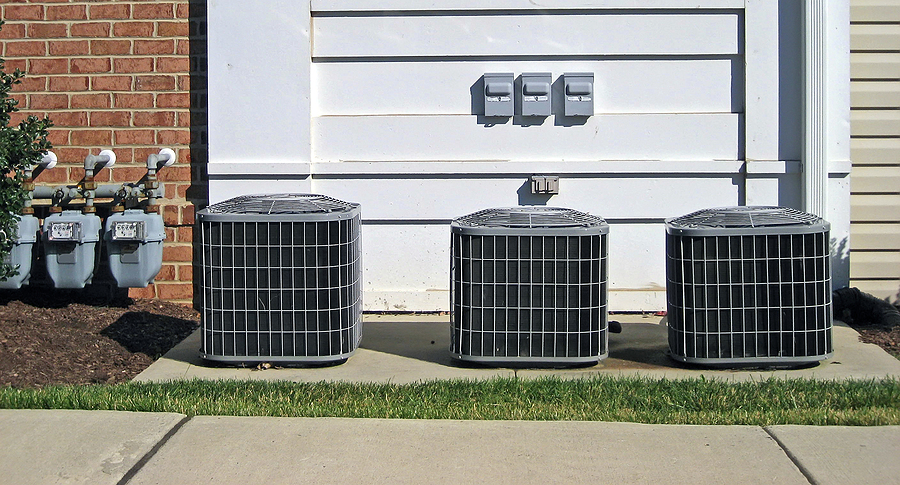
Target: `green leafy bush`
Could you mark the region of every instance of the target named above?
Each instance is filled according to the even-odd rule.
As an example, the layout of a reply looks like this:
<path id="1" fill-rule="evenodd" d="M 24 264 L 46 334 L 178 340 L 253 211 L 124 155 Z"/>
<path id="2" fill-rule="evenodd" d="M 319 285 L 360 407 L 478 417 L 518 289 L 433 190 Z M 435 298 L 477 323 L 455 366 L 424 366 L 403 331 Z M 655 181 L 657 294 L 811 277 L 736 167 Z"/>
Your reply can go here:
<path id="1" fill-rule="evenodd" d="M 5 60 L 0 57 L 0 261 L 4 261 L 16 240 L 18 219 L 27 194 L 23 187 L 25 176 L 25 170 L 40 162 L 43 156 L 51 146 L 47 138 L 47 130 L 52 124 L 48 118 L 40 119 L 30 115 L 16 126 L 10 126 L 10 114 L 17 111 L 18 102 L 9 95 L 14 85 L 20 83 L 24 75 L 18 68 L 12 74 L 5 72 Z M 17 269 L 4 262 L 0 266 L 0 281 L 16 274 Z"/>

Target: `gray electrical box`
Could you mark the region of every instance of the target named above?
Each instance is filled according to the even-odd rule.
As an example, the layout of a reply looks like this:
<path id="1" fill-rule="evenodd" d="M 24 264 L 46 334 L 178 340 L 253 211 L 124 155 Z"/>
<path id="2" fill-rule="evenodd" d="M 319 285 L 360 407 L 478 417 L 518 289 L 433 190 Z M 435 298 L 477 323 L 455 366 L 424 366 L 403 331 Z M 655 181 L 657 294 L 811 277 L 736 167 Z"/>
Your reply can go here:
<path id="1" fill-rule="evenodd" d="M 514 79 L 514 73 L 486 73 L 483 75 L 484 89 L 484 115 L 495 117 L 512 117 L 514 113 L 513 89 Z"/>
<path id="2" fill-rule="evenodd" d="M 56 288 L 82 288 L 91 281 L 96 267 L 96 250 L 100 235 L 101 221 L 99 217 L 93 214 L 83 214 L 77 211 L 65 211 L 61 213 L 52 214 L 45 219 L 43 227 L 43 234 L 47 271 Z"/>
<path id="3" fill-rule="evenodd" d="M 121 213 L 113 214 L 107 218 L 104 236 L 108 248 L 110 270 L 120 288 L 145 287 L 154 279 L 161 269 L 165 231 L 162 217 L 158 214 L 148 214 L 140 210 L 129 209 Z"/>
<path id="4" fill-rule="evenodd" d="M 593 73 L 564 73 L 563 78 L 565 91 L 564 96 L 565 101 L 564 112 L 565 116 L 591 116 L 594 114 L 593 97 Z"/>
<path id="5" fill-rule="evenodd" d="M 0 289 L 18 289 L 29 282 L 34 256 L 34 249 L 38 231 L 40 226 L 37 218 L 32 215 L 21 215 L 18 224 L 18 235 L 10 252 L 4 259 L 4 261 L 14 267 L 18 267 L 18 273 L 1 282 L 0 280 Z"/>
<path id="6" fill-rule="evenodd" d="M 522 112 L 522 116 L 537 116 L 546 117 L 551 115 L 551 73 L 545 72 L 539 73 L 523 73 L 521 90 Z"/>

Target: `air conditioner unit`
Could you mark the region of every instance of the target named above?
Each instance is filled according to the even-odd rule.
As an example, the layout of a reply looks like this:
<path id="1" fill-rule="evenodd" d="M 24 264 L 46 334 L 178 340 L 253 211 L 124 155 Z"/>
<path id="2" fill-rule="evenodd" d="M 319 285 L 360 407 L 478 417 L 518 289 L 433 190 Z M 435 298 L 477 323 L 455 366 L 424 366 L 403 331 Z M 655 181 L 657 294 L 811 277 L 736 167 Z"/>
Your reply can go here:
<path id="1" fill-rule="evenodd" d="M 707 209 L 666 221 L 667 239 L 667 287 L 669 350 L 673 359 L 691 363 L 715 365 L 796 365 L 824 360 L 832 355 L 832 331 L 829 223 L 814 215 L 787 208 L 744 206 Z"/>
<path id="2" fill-rule="evenodd" d="M 206 360 L 230 362 L 271 362 L 296 363 L 340 362 L 352 355 L 358 347 L 361 337 L 360 205 L 319 195 L 305 194 L 266 194 L 241 196 L 208 207 L 197 214 L 201 246 L 200 267 L 202 343 L 201 355 Z"/>
<path id="3" fill-rule="evenodd" d="M 570 209 L 541 207 L 515 207 L 483 210 L 454 220 L 451 225 L 452 238 L 451 277 L 452 306 L 451 319 L 451 355 L 456 359 L 484 363 L 574 364 L 596 362 L 608 356 L 607 299 L 607 241 L 609 228 L 604 219 Z"/>

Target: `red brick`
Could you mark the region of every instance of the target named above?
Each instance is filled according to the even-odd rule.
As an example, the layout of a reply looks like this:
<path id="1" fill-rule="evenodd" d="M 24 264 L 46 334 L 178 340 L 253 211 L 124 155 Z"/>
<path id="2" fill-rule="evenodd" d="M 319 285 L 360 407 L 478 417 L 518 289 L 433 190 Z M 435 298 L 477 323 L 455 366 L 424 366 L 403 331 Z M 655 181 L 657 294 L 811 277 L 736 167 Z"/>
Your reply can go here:
<path id="1" fill-rule="evenodd" d="M 87 112 L 81 111 L 73 111 L 71 112 L 54 112 L 52 116 L 52 120 L 55 126 L 62 127 L 82 127 L 87 126 L 88 122 Z"/>
<path id="2" fill-rule="evenodd" d="M 191 184 L 177 184 L 176 189 L 175 198 L 187 198 L 187 194 L 191 187 Z"/>
<path id="3" fill-rule="evenodd" d="M 156 281 L 172 281 L 176 279 L 176 270 L 174 264 L 164 264 L 155 278 Z"/>
<path id="4" fill-rule="evenodd" d="M 60 163 L 83 162 L 84 158 L 90 153 L 89 149 L 85 148 L 59 147 L 54 147 L 53 150 L 58 157 Z M 44 181 L 44 175 L 41 176 L 41 181 Z M 45 173 L 53 171 L 52 170 L 45 172 Z"/>
<path id="5" fill-rule="evenodd" d="M 109 58 L 76 58 L 70 60 L 70 69 L 71 73 L 103 73 L 111 71 L 111 63 Z"/>
<path id="6" fill-rule="evenodd" d="M 90 42 L 91 55 L 120 55 L 129 54 L 131 51 L 131 41 L 125 40 L 94 40 Z"/>
<path id="7" fill-rule="evenodd" d="M 87 19 L 86 9 L 86 5 L 66 5 L 64 6 L 48 6 L 46 9 L 46 20 L 80 20 Z"/>
<path id="8" fill-rule="evenodd" d="M 174 113 L 169 111 L 154 111 L 152 112 L 136 112 L 134 115 L 134 126 L 153 127 L 165 127 L 174 126 Z"/>
<path id="9" fill-rule="evenodd" d="M 167 167 L 161 170 L 158 175 L 159 180 L 163 182 L 183 182 L 191 180 L 191 174 L 190 167 L 186 166 L 177 166 Z"/>
<path id="10" fill-rule="evenodd" d="M 159 22 L 157 25 L 157 35 L 160 37 L 187 37 L 190 33 L 190 24 L 186 21 L 179 21 L 177 22 Z"/>
<path id="11" fill-rule="evenodd" d="M 179 89 L 185 91 L 189 91 L 191 87 L 191 79 L 189 75 L 184 75 L 182 76 L 177 76 L 178 86 Z"/>
<path id="12" fill-rule="evenodd" d="M 13 92 L 42 92 L 46 90 L 47 81 L 48 77 L 42 77 L 31 76 L 22 78 L 20 83 L 16 85 L 13 85 Z"/>
<path id="13" fill-rule="evenodd" d="M 19 57 L 32 56 L 36 57 L 41 56 L 45 56 L 47 51 L 46 46 L 46 42 L 42 41 L 7 41 L 5 48 L 5 55 L 8 57 Z"/>
<path id="14" fill-rule="evenodd" d="M 49 91 L 85 91 L 89 89 L 88 76 L 70 76 L 68 77 L 51 77 L 49 81 Z"/>
<path id="15" fill-rule="evenodd" d="M 190 130 L 159 130 L 157 133 L 156 144 L 165 146 L 180 145 L 186 145 L 190 144 Z"/>
<path id="16" fill-rule="evenodd" d="M 44 7 L 40 5 L 8 5 L 4 7 L 4 19 L 9 20 L 44 20 Z"/>
<path id="17" fill-rule="evenodd" d="M 169 283 L 167 284 L 162 284 L 156 285 L 159 298 L 165 300 L 191 300 L 193 297 L 193 287 L 192 283 Z"/>
<path id="18" fill-rule="evenodd" d="M 60 23 L 33 23 L 28 25 L 27 32 L 28 30 L 28 37 L 33 38 L 63 38 L 67 36 L 67 28 L 66 24 Z"/>
<path id="19" fill-rule="evenodd" d="M 91 78 L 91 88 L 96 91 L 131 91 L 132 87 L 132 77 L 128 76 L 99 76 Z"/>
<path id="20" fill-rule="evenodd" d="M 142 178 L 147 172 L 146 166 L 119 166 L 118 163 L 112 170 L 111 175 L 114 182 L 134 182 Z"/>
<path id="21" fill-rule="evenodd" d="M 195 209 L 193 205 L 188 205 L 181 208 L 181 214 L 182 224 L 194 224 L 195 220 Z"/>
<path id="22" fill-rule="evenodd" d="M 45 170 L 39 174 L 37 181 L 41 184 L 52 184 L 56 185 L 69 182 L 70 180 L 68 170 L 64 167 L 57 166 L 53 169 Z M 60 161 L 82 161 L 84 157 L 63 157 L 64 150 L 60 149 L 54 147 L 53 151 L 56 153 Z"/>
<path id="23" fill-rule="evenodd" d="M 175 76 L 161 76 L 140 76 L 136 77 L 135 86 L 137 91 L 156 91 L 171 90 L 175 89 Z"/>
<path id="24" fill-rule="evenodd" d="M 0 39 L 21 39 L 25 37 L 25 24 L 5 24 L 0 31 Z"/>
<path id="25" fill-rule="evenodd" d="M 179 224 L 179 220 L 178 217 L 179 211 L 177 206 L 167 205 L 162 207 L 162 215 L 165 226 L 175 226 Z"/>
<path id="26" fill-rule="evenodd" d="M 178 39 L 176 45 L 176 54 L 181 55 L 189 55 L 191 52 L 191 44 L 189 40 L 183 39 Z"/>
<path id="27" fill-rule="evenodd" d="M 191 119 L 190 112 L 183 111 L 185 112 L 177 112 L 176 126 L 180 127 L 184 127 L 188 128 L 191 127 Z"/>
<path id="28" fill-rule="evenodd" d="M 34 74 L 63 74 L 68 73 L 68 63 L 66 59 L 59 58 L 57 59 L 32 59 L 30 62 L 30 66 L 27 72 Z"/>
<path id="29" fill-rule="evenodd" d="M 114 59 L 114 70 L 118 73 L 135 73 L 154 72 L 154 59 L 150 57 L 138 58 L 128 57 L 126 58 L 118 58 Z"/>
<path id="30" fill-rule="evenodd" d="M 163 253 L 163 260 L 170 262 L 191 262 L 193 258 L 193 251 L 191 246 L 170 246 L 164 247 Z"/>
<path id="31" fill-rule="evenodd" d="M 177 228 L 173 227 L 164 227 L 165 237 L 167 238 L 164 240 L 171 242 L 176 240 L 175 236 Z"/>
<path id="32" fill-rule="evenodd" d="M 35 94 L 31 96 L 31 100 L 30 109 L 64 109 L 69 107 L 68 95 L 64 94 Z"/>
<path id="33" fill-rule="evenodd" d="M 71 145 L 82 146 L 100 147 L 111 146 L 112 142 L 112 131 L 108 130 L 73 130 L 71 133 Z"/>
<path id="34" fill-rule="evenodd" d="M 178 265 L 178 280 L 184 282 L 189 282 L 193 281 L 193 265 L 183 264 L 185 265 Z M 179 233 L 181 229 L 188 229 L 186 228 L 179 228 Z"/>
<path id="35" fill-rule="evenodd" d="M 157 298 L 155 285 L 151 284 L 144 288 L 132 288 L 134 287 L 128 289 L 128 297 L 135 299 L 153 299 Z"/>
<path id="36" fill-rule="evenodd" d="M 113 33 L 115 37 L 152 37 L 154 34 L 154 22 L 116 22 L 113 26 Z"/>
<path id="37" fill-rule="evenodd" d="M 90 126 L 95 127 L 126 127 L 130 125 L 131 117 L 131 112 L 125 111 L 99 111 L 90 113 Z"/>
<path id="38" fill-rule="evenodd" d="M 174 54 L 175 48 L 175 44 L 173 40 L 134 40 L 134 53 L 137 55 L 169 55 Z"/>
<path id="39" fill-rule="evenodd" d="M 153 108 L 153 94 L 147 93 L 134 94 L 132 93 L 115 93 L 113 96 L 114 106 L 117 108 Z"/>
<path id="40" fill-rule="evenodd" d="M 132 17 L 136 19 L 169 19 L 174 18 L 174 6 L 170 3 L 161 1 L 156 3 L 142 4 L 133 4 L 133 10 Z"/>
<path id="41" fill-rule="evenodd" d="M 157 67 L 155 71 L 165 73 L 185 73 L 190 72 L 190 58 L 182 56 L 180 57 L 162 57 L 157 59 Z"/>
<path id="42" fill-rule="evenodd" d="M 156 98 L 156 106 L 160 108 L 190 108 L 190 95 L 187 93 L 164 93 L 162 94 L 158 94 Z"/>
<path id="43" fill-rule="evenodd" d="M 53 146 L 62 145 L 67 145 L 69 141 L 70 130 L 50 129 L 52 130 L 48 130 L 48 139 Z"/>
<path id="44" fill-rule="evenodd" d="M 103 5 L 91 5 L 89 8 L 89 15 L 91 19 L 126 19 L 130 17 L 131 9 L 131 4 L 124 2 L 120 3 Z"/>
<path id="45" fill-rule="evenodd" d="M 27 72 L 27 59 L 8 59 L 5 63 L 5 71 L 9 73 L 13 73 L 17 69 L 23 72 Z"/>
<path id="46" fill-rule="evenodd" d="M 134 148 L 134 160 L 146 166 L 146 161 L 149 155 L 154 154 L 158 154 L 159 148 L 150 146 L 150 147 Z"/>
<path id="47" fill-rule="evenodd" d="M 27 95 L 19 93 L 15 93 L 10 95 L 10 98 L 15 102 L 15 106 L 25 107 L 27 102 Z"/>
<path id="48" fill-rule="evenodd" d="M 181 3 L 176 6 L 176 17 L 186 19 L 190 17 L 190 5 L 187 3 Z"/>
<path id="49" fill-rule="evenodd" d="M 49 41 L 49 54 L 52 55 L 62 56 L 79 55 L 87 55 L 89 52 L 89 45 L 88 41 L 78 41 Z"/>
<path id="50" fill-rule="evenodd" d="M 71 26 L 70 31 L 72 37 L 108 37 L 110 33 L 110 24 L 107 22 L 87 22 L 85 23 L 76 23 Z"/>
<path id="51" fill-rule="evenodd" d="M 93 93 L 91 94 L 80 94 L 72 95 L 71 104 L 72 108 L 110 108 L 110 95 L 106 93 Z"/>
<path id="52" fill-rule="evenodd" d="M 152 145 L 154 142 L 154 130 L 115 130 L 115 141 L 116 145 Z"/>

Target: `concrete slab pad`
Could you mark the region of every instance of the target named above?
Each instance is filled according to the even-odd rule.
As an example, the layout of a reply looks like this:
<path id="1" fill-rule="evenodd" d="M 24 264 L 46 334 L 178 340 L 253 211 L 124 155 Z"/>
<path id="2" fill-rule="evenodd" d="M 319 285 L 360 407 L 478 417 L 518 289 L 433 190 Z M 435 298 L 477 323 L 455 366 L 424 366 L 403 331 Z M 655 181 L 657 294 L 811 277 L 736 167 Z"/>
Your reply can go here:
<path id="1" fill-rule="evenodd" d="M 658 378 L 716 378 L 736 381 L 803 377 L 821 379 L 900 377 L 900 361 L 873 345 L 859 342 L 857 332 L 840 322 L 836 323 L 833 334 L 835 351 L 833 358 L 800 369 L 714 369 L 677 363 L 668 357 L 667 330 L 662 316 L 625 314 L 610 317 L 623 323 L 622 334 L 610 334 L 610 356 L 596 365 L 570 368 L 496 368 L 457 362 L 449 357 L 449 316 L 419 315 L 368 315 L 364 316 L 363 339 L 360 349 L 344 364 L 326 367 L 282 368 L 259 371 L 252 369 L 209 365 L 199 358 L 200 332 L 196 332 L 136 377 L 135 381 L 163 381 L 190 378 L 213 379 L 252 379 L 309 382 L 328 381 L 402 383 L 443 379 L 487 379 L 497 377 L 535 378 L 545 376 L 564 378 L 581 378 L 596 375 L 622 375 Z"/>
<path id="2" fill-rule="evenodd" d="M 212 417 L 195 417 L 180 429 L 128 483 L 133 484 L 170 483 L 206 483 L 229 484 L 263 483 L 486 483 L 504 484 L 537 483 L 663 483 L 695 485 L 699 483 L 760 483 L 805 484 L 809 483 L 777 444 L 762 428 L 735 426 L 675 426 L 620 423 L 492 421 L 402 420 Z"/>
<path id="3" fill-rule="evenodd" d="M 105 411 L 47 410 L 0 410 L 0 482 L 20 485 L 61 483 L 116 484 L 169 432 L 184 419 L 185 415 L 165 413 L 140 413 Z"/>
<path id="4" fill-rule="evenodd" d="M 841 484 L 886 484 L 900 482 L 900 426 L 870 427 L 852 427 L 830 426 L 826 427 L 804 426 L 773 426 L 767 428 L 799 465 L 813 483 L 818 485 Z"/>

